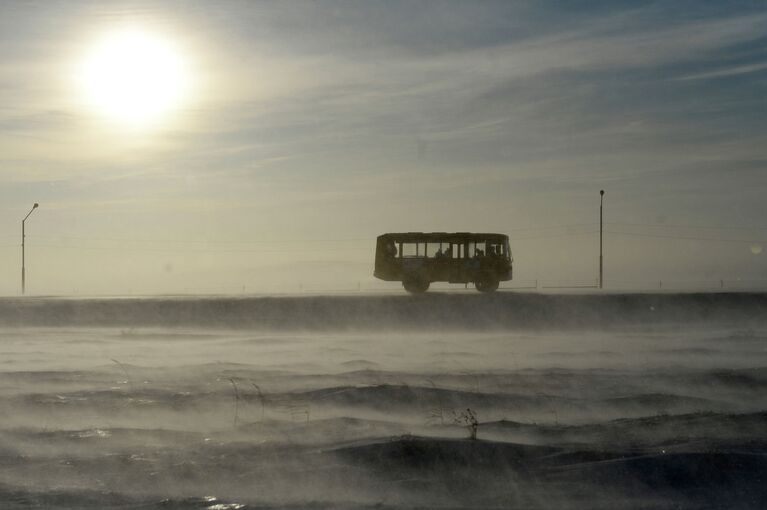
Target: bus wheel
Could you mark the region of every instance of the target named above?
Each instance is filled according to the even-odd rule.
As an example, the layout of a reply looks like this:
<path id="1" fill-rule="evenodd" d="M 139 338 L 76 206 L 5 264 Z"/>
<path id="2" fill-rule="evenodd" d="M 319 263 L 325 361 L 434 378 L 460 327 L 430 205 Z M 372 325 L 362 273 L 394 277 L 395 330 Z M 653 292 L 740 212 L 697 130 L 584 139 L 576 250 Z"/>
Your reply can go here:
<path id="1" fill-rule="evenodd" d="M 423 293 L 427 291 L 431 283 L 426 279 L 416 276 L 404 278 L 403 281 L 403 286 L 406 291 L 410 293 L 417 294 Z"/>
<path id="2" fill-rule="evenodd" d="M 475 282 L 475 287 L 479 292 L 488 293 L 493 292 L 497 290 L 499 286 L 499 280 L 494 276 L 489 274 L 485 274 L 480 276 Z"/>

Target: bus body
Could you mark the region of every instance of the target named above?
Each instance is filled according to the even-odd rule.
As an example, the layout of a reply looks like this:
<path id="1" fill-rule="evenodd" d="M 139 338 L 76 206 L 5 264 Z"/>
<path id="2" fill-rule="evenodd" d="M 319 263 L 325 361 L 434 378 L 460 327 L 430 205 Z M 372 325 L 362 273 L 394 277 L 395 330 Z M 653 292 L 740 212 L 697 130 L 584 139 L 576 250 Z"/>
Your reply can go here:
<path id="1" fill-rule="evenodd" d="M 500 281 L 512 280 L 512 258 L 507 235 L 495 233 L 432 233 L 410 232 L 408 233 L 388 233 L 377 237 L 374 276 L 384 281 L 401 281 L 406 290 L 413 293 L 426 292 L 431 282 L 465 283 L 473 283 L 480 292 L 491 292 L 497 289 Z"/>

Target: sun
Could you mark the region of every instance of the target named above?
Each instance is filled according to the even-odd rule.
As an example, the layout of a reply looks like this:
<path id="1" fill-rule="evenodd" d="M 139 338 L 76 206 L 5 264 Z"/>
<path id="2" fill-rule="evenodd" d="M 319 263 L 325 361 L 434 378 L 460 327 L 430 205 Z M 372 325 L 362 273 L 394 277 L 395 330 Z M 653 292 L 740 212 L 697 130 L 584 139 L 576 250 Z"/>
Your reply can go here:
<path id="1" fill-rule="evenodd" d="M 78 75 L 84 98 L 90 107 L 112 119 L 128 125 L 145 125 L 160 122 L 171 112 L 181 106 L 189 91 L 190 76 L 181 52 L 169 41 L 151 33 L 138 30 L 122 30 L 113 32 L 94 43 L 90 51 L 83 60 Z"/>

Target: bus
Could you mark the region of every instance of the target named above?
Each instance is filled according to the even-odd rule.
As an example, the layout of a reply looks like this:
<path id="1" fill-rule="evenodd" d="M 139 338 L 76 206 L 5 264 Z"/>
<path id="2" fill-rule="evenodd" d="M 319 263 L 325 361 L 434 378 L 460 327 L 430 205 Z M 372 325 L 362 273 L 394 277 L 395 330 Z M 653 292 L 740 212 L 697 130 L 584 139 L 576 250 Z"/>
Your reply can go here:
<path id="1" fill-rule="evenodd" d="M 376 278 L 386 281 L 401 281 L 405 290 L 411 293 L 425 293 L 432 282 L 473 283 L 479 292 L 492 292 L 498 289 L 500 281 L 512 280 L 512 256 L 507 235 L 495 233 L 435 233 L 409 232 L 407 233 L 387 233 L 377 237 L 374 274 Z"/>

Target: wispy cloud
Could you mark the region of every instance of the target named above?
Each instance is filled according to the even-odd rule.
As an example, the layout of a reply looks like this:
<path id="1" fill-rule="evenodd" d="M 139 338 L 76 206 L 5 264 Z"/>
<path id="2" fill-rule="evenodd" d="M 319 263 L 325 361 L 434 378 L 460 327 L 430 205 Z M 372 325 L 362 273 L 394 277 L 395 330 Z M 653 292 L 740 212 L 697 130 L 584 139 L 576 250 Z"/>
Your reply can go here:
<path id="1" fill-rule="evenodd" d="M 681 81 L 726 77 L 758 72 L 760 71 L 767 70 L 767 61 L 753 64 L 734 66 L 707 72 L 685 75 L 673 79 Z"/>

